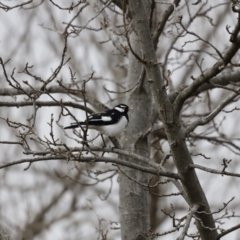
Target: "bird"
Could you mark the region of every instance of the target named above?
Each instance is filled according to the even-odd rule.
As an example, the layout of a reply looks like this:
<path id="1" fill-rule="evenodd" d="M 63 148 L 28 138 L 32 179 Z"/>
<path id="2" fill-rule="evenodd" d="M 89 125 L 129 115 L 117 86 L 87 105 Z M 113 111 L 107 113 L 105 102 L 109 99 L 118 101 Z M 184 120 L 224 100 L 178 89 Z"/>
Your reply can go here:
<path id="1" fill-rule="evenodd" d="M 63 129 L 72 129 L 80 127 L 86 128 L 86 126 L 90 129 L 94 129 L 100 132 L 100 134 L 104 134 L 108 136 L 109 137 L 114 137 L 122 133 L 123 131 L 127 126 L 129 122 L 128 111 L 131 110 L 126 104 L 120 104 L 111 109 L 107 110 L 106 112 L 98 113 L 94 113 L 88 116 L 88 118 L 84 121 L 73 123 L 72 122 L 70 126 L 68 126 Z"/>

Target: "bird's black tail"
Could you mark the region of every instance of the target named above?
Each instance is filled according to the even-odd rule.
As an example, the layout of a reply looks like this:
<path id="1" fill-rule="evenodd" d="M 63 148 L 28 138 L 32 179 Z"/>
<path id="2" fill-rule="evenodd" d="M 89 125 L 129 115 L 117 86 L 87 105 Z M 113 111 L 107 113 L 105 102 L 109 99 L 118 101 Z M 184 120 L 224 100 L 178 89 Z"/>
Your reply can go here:
<path id="1" fill-rule="evenodd" d="M 81 125 L 85 125 L 85 123 L 83 122 L 79 122 L 78 124 L 76 123 L 71 124 L 71 126 L 64 127 L 64 129 L 72 129 L 77 128 Z"/>

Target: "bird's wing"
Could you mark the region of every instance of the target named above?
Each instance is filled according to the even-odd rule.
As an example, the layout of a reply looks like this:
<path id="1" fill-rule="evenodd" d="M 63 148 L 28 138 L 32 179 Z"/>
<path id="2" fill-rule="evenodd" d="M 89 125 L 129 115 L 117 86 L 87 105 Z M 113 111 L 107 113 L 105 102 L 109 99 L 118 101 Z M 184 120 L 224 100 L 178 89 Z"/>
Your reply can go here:
<path id="1" fill-rule="evenodd" d="M 92 125 L 101 126 L 106 125 L 113 124 L 117 123 L 120 117 L 116 110 L 112 109 L 104 113 L 94 114 L 90 115 L 87 120 L 80 124 L 82 124 L 87 125 L 85 124 Z"/>

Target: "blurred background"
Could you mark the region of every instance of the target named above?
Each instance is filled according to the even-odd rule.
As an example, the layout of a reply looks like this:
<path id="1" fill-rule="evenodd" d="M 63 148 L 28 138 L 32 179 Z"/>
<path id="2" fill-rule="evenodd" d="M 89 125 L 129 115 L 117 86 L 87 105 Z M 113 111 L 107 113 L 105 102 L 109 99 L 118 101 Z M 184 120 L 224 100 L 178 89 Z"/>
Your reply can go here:
<path id="1" fill-rule="evenodd" d="M 88 105 L 93 111 L 98 111 L 94 102 L 99 101 L 110 108 L 119 103 L 127 101 L 125 91 L 132 87 L 128 85 L 127 76 L 128 72 L 128 57 L 117 49 L 109 37 L 108 30 L 102 21 L 102 13 L 106 14 L 121 38 L 118 42 L 126 41 L 124 34 L 122 10 L 113 3 L 102 1 L 103 10 L 99 12 L 87 1 L 72 1 L 74 8 L 70 10 L 71 2 L 60 0 L 55 2 L 51 1 L 31 1 L 27 4 L 13 8 L 21 1 L 0 1 L 0 56 L 5 64 L 8 81 L 2 67 L 0 69 L 1 92 L 0 97 L 0 153 L 0 165 L 28 158 L 20 144 L 21 136 L 29 129 L 23 126 L 32 126 L 33 131 L 29 135 L 29 145 L 36 151 L 42 151 L 45 145 L 41 144 L 41 140 L 51 139 L 51 131 L 60 142 L 72 147 L 79 146 L 73 131 L 65 132 L 62 128 L 75 120 L 58 105 L 52 106 L 50 102 L 71 102 L 84 105 L 82 96 L 70 94 L 61 87 L 72 88 L 80 91 L 84 87 L 88 97 Z M 25 163 L 0 169 L 0 219 L 1 239 L 64 239 L 68 240 L 81 239 L 120 239 L 120 230 L 118 207 L 118 169 L 111 164 L 102 163 L 88 164 L 57 160 L 55 161 L 41 161 L 30 165 Z M 183 88 L 216 62 L 219 56 L 214 47 L 223 54 L 230 45 L 227 25 L 232 31 L 237 21 L 237 15 L 231 11 L 231 1 L 198 1 L 184 0 L 176 8 L 166 25 L 157 45 L 157 55 L 168 86 L 168 94 Z M 188 145 L 195 163 L 222 171 L 223 159 L 232 160 L 226 171 L 239 173 L 239 103 L 235 101 L 224 109 L 210 124 L 198 128 L 188 136 Z M 239 178 L 216 175 L 196 170 L 213 212 L 223 208 L 224 204 L 233 199 L 224 209 L 215 215 L 219 228 L 227 229 L 239 223 L 240 191 Z M 164 233 L 173 229 L 172 220 L 162 210 L 176 213 L 176 218 L 182 218 L 189 208 L 181 196 L 173 194 L 179 191 L 169 183 L 159 185 L 151 190 L 157 195 L 149 194 L 150 200 L 151 227 L 153 232 Z M 207 115 L 231 93 L 221 88 L 201 92 L 185 103 L 182 113 L 183 127 L 199 117 Z M 14 86 L 24 89 L 29 88 L 37 89 L 52 76 L 61 63 L 66 43 L 63 34 L 67 28 L 75 33 L 68 36 L 66 54 L 60 72 L 48 85 L 48 92 L 40 96 L 37 101 L 46 102 L 46 106 L 36 107 L 16 104 L 32 100 L 24 93 L 13 94 Z M 167 141 L 158 130 L 152 134 L 152 160 L 157 161 L 170 152 Z M 155 17 L 158 23 L 167 8 L 171 5 L 170 1 L 156 1 Z M 71 114 L 78 120 L 85 120 L 86 111 L 66 105 Z M 230 76 L 240 70 L 231 66 L 223 71 Z M 238 239 L 238 230 L 221 239 Z M 166 164 L 166 168 L 176 172 L 171 157 Z M 183 24 L 190 33 L 186 34 L 178 23 L 180 15 Z M 151 176 L 153 182 L 164 181 L 165 178 Z M 175 229 L 171 235 L 171 239 L 176 239 L 179 234 Z M 161 127 L 161 122 L 157 118 L 152 125 Z M 93 144 L 98 146 L 103 143 L 98 137 Z M 90 138 L 94 138 L 98 132 L 90 131 Z M 238 81 L 233 79 L 232 86 L 238 86 Z M 238 64 L 239 54 L 232 60 Z M 169 235 L 162 235 L 160 239 L 169 239 Z M 199 40 L 194 34 L 199 36 L 206 41 Z"/>

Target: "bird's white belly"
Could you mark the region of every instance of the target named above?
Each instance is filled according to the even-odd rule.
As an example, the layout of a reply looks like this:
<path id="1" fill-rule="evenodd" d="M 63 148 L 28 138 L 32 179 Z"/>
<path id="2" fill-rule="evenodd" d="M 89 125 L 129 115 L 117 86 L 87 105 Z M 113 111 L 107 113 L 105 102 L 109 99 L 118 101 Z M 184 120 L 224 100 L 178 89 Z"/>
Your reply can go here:
<path id="1" fill-rule="evenodd" d="M 123 130 L 127 127 L 128 123 L 127 119 L 124 117 L 122 117 L 119 122 L 113 125 L 109 125 L 101 126 L 101 130 L 100 128 L 99 130 L 106 135 L 111 137 L 121 134 Z"/>

